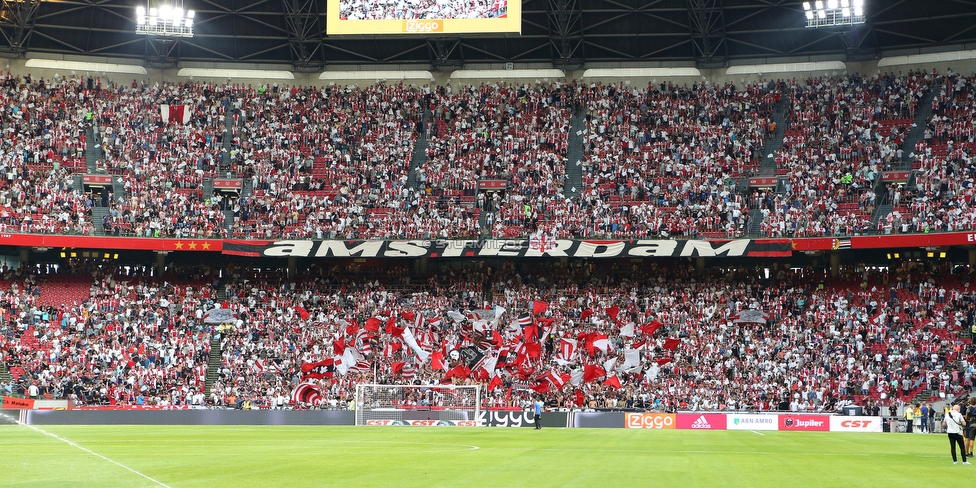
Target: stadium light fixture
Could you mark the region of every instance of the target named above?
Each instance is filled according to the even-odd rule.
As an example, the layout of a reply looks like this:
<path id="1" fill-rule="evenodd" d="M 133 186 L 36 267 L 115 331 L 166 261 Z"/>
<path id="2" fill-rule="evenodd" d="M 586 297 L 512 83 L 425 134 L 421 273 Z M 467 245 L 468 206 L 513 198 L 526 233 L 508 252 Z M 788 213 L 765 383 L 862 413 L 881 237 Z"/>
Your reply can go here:
<path id="1" fill-rule="evenodd" d="M 865 22 L 864 7 L 864 0 L 817 0 L 812 3 L 804 1 L 802 5 L 807 27 L 827 27 L 860 24 Z"/>
<path id="2" fill-rule="evenodd" d="M 182 0 L 177 0 L 175 4 L 160 4 L 152 6 L 153 0 L 149 0 L 146 6 L 139 6 L 135 7 L 136 19 L 136 33 L 150 36 L 167 37 L 180 37 L 189 38 L 193 37 L 193 27 L 195 16 L 195 10 L 184 10 Z"/>

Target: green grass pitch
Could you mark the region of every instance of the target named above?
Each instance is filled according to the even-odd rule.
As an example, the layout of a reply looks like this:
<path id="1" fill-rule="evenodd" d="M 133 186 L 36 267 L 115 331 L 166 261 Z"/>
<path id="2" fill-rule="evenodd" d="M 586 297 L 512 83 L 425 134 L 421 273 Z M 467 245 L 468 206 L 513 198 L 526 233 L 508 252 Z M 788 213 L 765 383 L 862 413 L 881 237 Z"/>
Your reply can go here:
<path id="1" fill-rule="evenodd" d="M 726 431 L 664 431 L 613 429 L 505 428 L 372 427 L 80 426 L 39 426 L 1 425 L 0 430 L 0 487 L 331 487 L 611 487 L 622 486 L 709 487 L 972 487 L 976 482 L 976 466 L 952 465 L 946 435 L 774 432 Z"/>

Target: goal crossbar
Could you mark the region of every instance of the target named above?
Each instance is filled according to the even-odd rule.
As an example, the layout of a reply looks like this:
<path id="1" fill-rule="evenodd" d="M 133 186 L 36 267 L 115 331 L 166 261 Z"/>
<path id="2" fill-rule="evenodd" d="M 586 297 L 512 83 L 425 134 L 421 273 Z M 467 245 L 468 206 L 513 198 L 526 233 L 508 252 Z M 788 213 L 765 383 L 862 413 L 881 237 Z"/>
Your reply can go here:
<path id="1" fill-rule="evenodd" d="M 360 384 L 356 388 L 355 408 L 356 412 L 356 425 L 464 425 L 468 426 L 479 425 L 481 410 L 481 387 L 476 385 L 406 385 Z"/>

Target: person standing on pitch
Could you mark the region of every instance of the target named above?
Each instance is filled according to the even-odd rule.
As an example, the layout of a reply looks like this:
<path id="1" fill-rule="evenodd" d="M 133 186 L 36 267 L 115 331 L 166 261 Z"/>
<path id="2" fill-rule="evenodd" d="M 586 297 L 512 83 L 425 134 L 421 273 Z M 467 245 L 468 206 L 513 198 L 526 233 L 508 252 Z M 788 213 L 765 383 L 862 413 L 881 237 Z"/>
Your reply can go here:
<path id="1" fill-rule="evenodd" d="M 963 465 L 967 465 L 971 464 L 967 460 L 967 454 L 962 433 L 966 422 L 959 410 L 959 405 L 954 405 L 951 410 L 946 413 L 943 423 L 949 439 L 953 464 L 958 464 L 957 460 L 956 449 L 957 443 L 961 451 Z"/>
<path id="2" fill-rule="evenodd" d="M 544 404 L 540 395 L 533 404 L 534 414 L 535 429 L 537 430 L 541 429 L 541 415 L 544 405 Z"/>

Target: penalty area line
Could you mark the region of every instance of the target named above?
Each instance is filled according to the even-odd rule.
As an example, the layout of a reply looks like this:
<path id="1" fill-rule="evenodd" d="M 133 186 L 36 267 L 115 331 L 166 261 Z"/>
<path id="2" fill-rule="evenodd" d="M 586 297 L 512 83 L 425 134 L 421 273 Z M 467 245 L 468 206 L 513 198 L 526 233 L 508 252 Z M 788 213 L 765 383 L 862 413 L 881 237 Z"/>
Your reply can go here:
<path id="1" fill-rule="evenodd" d="M 52 433 L 43 430 L 25 423 L 20 425 L 22 425 L 31 429 L 41 434 L 54 438 L 71 446 L 95 456 L 117 466 L 148 480 L 164 488 L 171 488 L 170 486 L 149 476 L 98 453 L 77 444 L 69 440 Z"/>
<path id="2" fill-rule="evenodd" d="M 755 434 L 760 436 L 764 436 L 766 434 L 763 434 L 754 430 L 749 431 Z"/>

